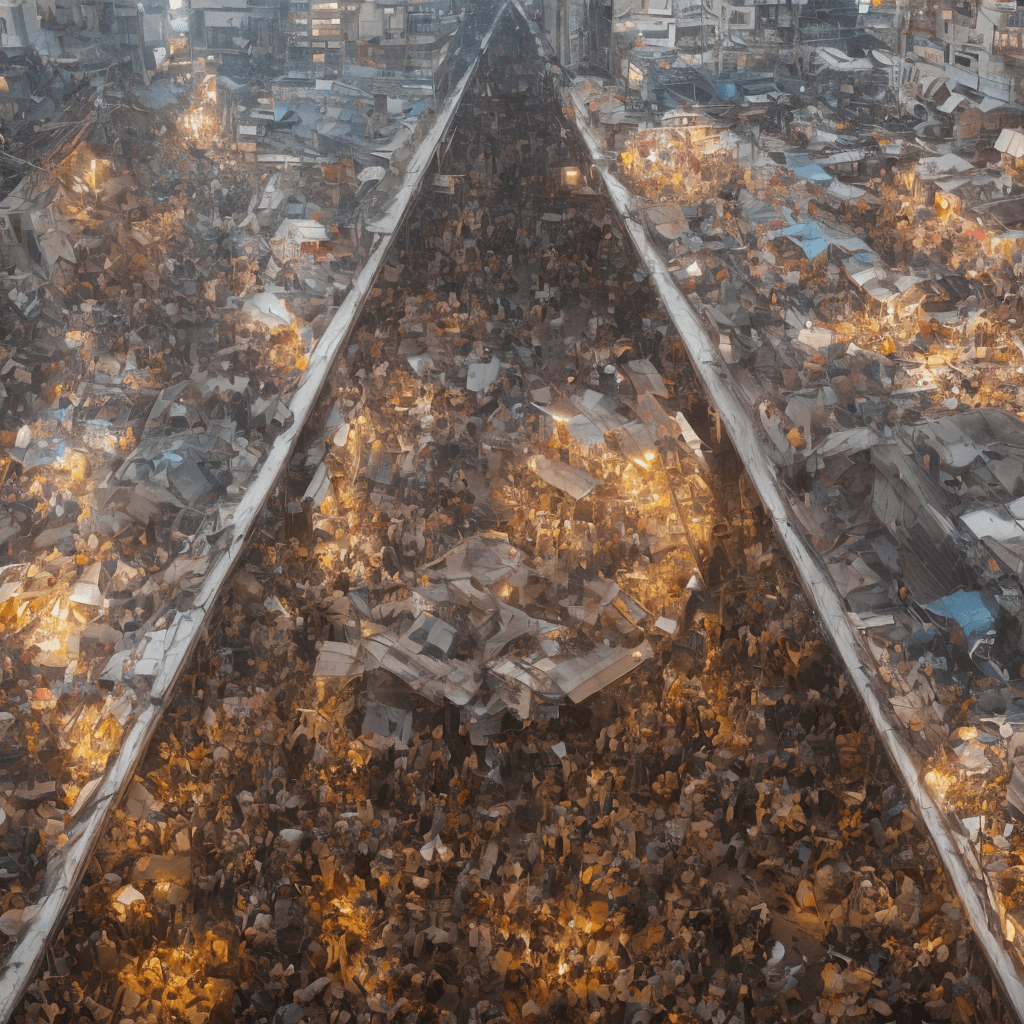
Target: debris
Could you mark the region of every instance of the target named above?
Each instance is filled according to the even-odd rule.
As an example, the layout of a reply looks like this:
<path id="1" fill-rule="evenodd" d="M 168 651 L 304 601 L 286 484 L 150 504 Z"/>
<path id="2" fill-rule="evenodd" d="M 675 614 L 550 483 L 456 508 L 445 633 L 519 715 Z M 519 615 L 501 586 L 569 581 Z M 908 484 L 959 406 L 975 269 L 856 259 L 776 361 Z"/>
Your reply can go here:
<path id="1" fill-rule="evenodd" d="M 880 61 L 817 45 L 812 98 L 756 71 L 663 76 L 741 111 L 716 124 L 691 109 L 640 129 L 652 99 L 625 102 L 579 72 L 572 80 L 533 57 L 536 22 L 507 21 L 487 47 L 465 37 L 491 20 L 485 4 L 460 16 L 396 8 L 379 39 L 347 46 L 337 12 L 338 76 L 236 88 L 267 33 L 246 38 L 195 6 L 193 28 L 232 65 L 185 81 L 178 125 L 135 108 L 175 101 L 173 91 L 113 74 L 91 117 L 104 125 L 119 87 L 136 131 L 72 167 L 102 218 L 56 195 L 57 245 L 10 280 L 19 339 L 1 366 L 3 430 L 0 625 L 7 641 L 0 729 L 16 759 L 0 792 L 0 875 L 10 890 L 0 920 L 8 954 L 49 908 L 39 878 L 67 868 L 95 814 L 104 768 L 152 722 L 97 846 L 78 901 L 17 1019 L 380 1017 L 766 1020 L 904 1013 L 1001 1019 L 965 916 L 869 723 L 838 672 L 779 540 L 798 527 L 812 540 L 864 649 L 924 774 L 999 894 L 1003 938 L 1015 941 L 1014 829 L 1000 815 L 1020 800 L 1018 724 L 1019 424 L 993 408 L 1013 393 L 1008 330 L 979 312 L 993 270 L 899 265 L 896 243 L 975 249 L 959 190 L 1003 187 L 952 160 L 931 161 L 914 180 L 847 173 L 847 163 L 883 161 L 887 144 L 825 103 L 889 81 Z M 726 361 L 712 365 L 774 441 L 770 474 L 792 497 L 787 516 L 764 515 L 716 409 L 709 408 L 657 289 L 625 242 L 642 220 Z M 650 200 L 671 200 L 663 217 L 628 201 L 614 218 L 565 111 L 605 134 L 622 177 Z M 433 177 L 418 120 L 483 49 L 488 52 Z M 386 202 L 410 187 L 402 168 L 428 165 L 432 176 L 406 222 Z M 330 66 L 336 54 L 291 23 L 289 59 Z M 951 209 L 921 218 L 899 198 L 928 180 Z M 195 647 L 177 693 L 156 687 L 167 664 Z M 408 62 L 428 41 L 454 63 L 424 74 Z M 245 566 L 216 602 L 208 580 L 245 551 Z M 353 332 L 334 312 L 356 294 L 369 300 Z M 281 486 L 263 514 L 266 474 Z M 324 401 L 293 449 L 325 379 Z M 764 135 L 745 116 L 762 102 Z"/>

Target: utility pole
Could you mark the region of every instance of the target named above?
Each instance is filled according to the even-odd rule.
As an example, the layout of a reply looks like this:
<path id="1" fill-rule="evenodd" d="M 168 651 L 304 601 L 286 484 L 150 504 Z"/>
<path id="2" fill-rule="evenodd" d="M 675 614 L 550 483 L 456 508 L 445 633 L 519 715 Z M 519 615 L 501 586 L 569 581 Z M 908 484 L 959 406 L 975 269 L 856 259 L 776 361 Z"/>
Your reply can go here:
<path id="1" fill-rule="evenodd" d="M 906 0 L 896 0 L 896 30 L 897 34 L 896 45 L 896 73 L 895 96 L 896 113 L 898 117 L 901 110 L 901 96 L 906 50 L 906 43 L 907 29 L 905 24 L 907 17 Z M 955 1 L 953 22 L 955 34 Z"/>
<path id="2" fill-rule="evenodd" d="M 314 0 L 306 0 L 307 49 L 309 56 L 309 66 L 308 71 L 310 80 L 315 78 L 315 73 L 313 43 L 313 28 Z"/>
<path id="3" fill-rule="evenodd" d="M 718 28 L 716 41 L 717 57 L 717 71 L 720 76 L 724 72 L 724 58 L 726 23 L 726 5 L 725 0 L 718 0 L 719 4 L 718 13 Z"/>
<path id="4" fill-rule="evenodd" d="M 799 23 L 801 5 L 793 0 L 791 0 L 793 41 L 793 55 L 794 63 L 799 71 L 804 70 L 804 64 L 801 58 L 800 30 Z"/>
<path id="5" fill-rule="evenodd" d="M 340 62 L 339 73 L 340 77 L 344 77 L 347 63 L 347 32 L 345 28 L 344 14 L 339 11 L 339 21 L 338 26 L 340 57 Z"/>

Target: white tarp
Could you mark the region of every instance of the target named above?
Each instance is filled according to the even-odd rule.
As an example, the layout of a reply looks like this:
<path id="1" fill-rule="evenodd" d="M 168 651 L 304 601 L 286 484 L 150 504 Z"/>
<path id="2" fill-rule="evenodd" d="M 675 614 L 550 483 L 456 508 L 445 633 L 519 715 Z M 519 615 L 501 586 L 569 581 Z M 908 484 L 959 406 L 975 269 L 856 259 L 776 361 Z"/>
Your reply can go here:
<path id="1" fill-rule="evenodd" d="M 1016 158 L 1024 157 L 1024 133 L 1012 128 L 1003 128 L 995 144 L 996 150 Z"/>

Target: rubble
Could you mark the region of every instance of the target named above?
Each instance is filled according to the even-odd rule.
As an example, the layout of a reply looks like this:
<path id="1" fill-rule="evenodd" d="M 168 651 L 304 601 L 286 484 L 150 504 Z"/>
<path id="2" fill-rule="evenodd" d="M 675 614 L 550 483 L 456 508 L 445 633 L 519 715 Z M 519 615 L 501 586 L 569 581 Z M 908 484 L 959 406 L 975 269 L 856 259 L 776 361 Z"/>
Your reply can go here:
<path id="1" fill-rule="evenodd" d="M 139 118 L 146 150 L 95 151 L 58 189 L 34 176 L 4 208 L 10 304 L 19 342 L 4 353 L 8 430 L 0 616 L 19 649 L 7 658 L 1 728 L 16 759 L 0 810 L 6 948 L 46 962 L 17 1011 L 8 977 L 0 987 L 17 1019 L 418 1019 L 836 1020 L 851 1016 L 1003 1019 L 974 942 L 995 962 L 963 862 L 988 877 L 1003 939 L 1013 948 L 1017 830 L 1002 806 L 1021 807 L 1014 744 L 1019 461 L 1012 370 L 1009 286 L 1018 239 L 964 218 L 964 196 L 994 202 L 1012 176 L 941 158 L 855 186 L 839 172 L 892 144 L 813 127 L 808 147 L 708 121 L 632 130 L 626 105 L 590 81 L 542 71 L 521 24 L 491 40 L 467 109 L 426 175 L 472 64 L 437 122 L 383 127 L 368 165 L 323 163 L 308 129 L 353 89 L 278 83 L 267 148 L 226 150 L 234 110 L 211 75 L 192 80 L 185 117 Z M 834 78 L 876 79 L 873 63 L 823 47 L 818 62 Z M 585 136 L 614 141 L 615 164 L 580 147 L 571 115 Z M 696 382 L 715 375 L 733 397 L 710 409 Z M 763 82 L 733 75 L 731 97 L 757 103 Z M 82 883 L 82 899 L 58 936 L 60 898 Z M 981 300 L 1001 290 L 1005 314 L 981 314 Z M 1004 252 L 1001 285 L 981 257 Z M 824 637 L 848 664 L 839 676 Z"/>
<path id="2" fill-rule="evenodd" d="M 812 624 L 811 610 L 709 428 L 707 409 L 687 387 L 677 339 L 649 289 L 627 296 L 637 266 L 611 220 L 590 254 L 576 235 L 604 216 L 602 201 L 584 193 L 547 194 L 543 161 L 528 188 L 516 183 L 530 156 L 505 147 L 507 183 L 490 167 L 468 172 L 459 194 L 425 193 L 412 216 L 398 280 L 379 279 L 320 430 L 290 468 L 320 499 L 288 511 L 290 538 L 263 527 L 210 638 L 140 768 L 133 805 L 118 810 L 47 974 L 26 1003 L 25 1019 L 49 1006 L 143 1018 L 189 1011 L 202 1019 L 511 1019 L 545 1016 L 771 1020 L 899 1012 L 914 1005 L 951 1016 L 969 1002 L 986 1019 L 999 1013 L 971 960 L 969 931 L 900 787 L 894 783 Z M 539 99 L 542 83 L 506 29 L 458 121 L 456 150 L 521 82 Z M 558 665 L 614 666 L 613 657 L 626 657 L 631 671 L 577 703 L 559 682 Z M 465 253 L 497 219 L 508 240 L 491 243 L 506 289 L 477 289 Z M 588 471 L 595 489 L 577 500 L 538 477 L 531 458 Z M 518 107 L 515 136 L 559 145 L 540 102 Z M 570 294 L 551 273 L 567 258 L 603 259 L 603 275 L 576 269 L 586 282 Z M 614 439 L 632 422 L 659 425 L 649 461 Z M 470 360 L 496 357 L 499 377 L 483 392 L 468 388 Z M 557 225 L 540 255 L 516 243 L 531 220 Z M 686 414 L 706 435 L 698 456 L 674 414 Z M 616 355 L 620 293 L 633 342 Z M 551 285 L 563 291 L 556 310 L 532 314 Z"/>
<path id="3" fill-rule="evenodd" d="M 962 897 L 1013 1006 L 1024 1001 L 1017 958 L 1001 948 L 1017 934 L 1015 898 L 994 882 L 1016 844 L 1000 792 L 1010 778 L 1012 728 L 997 736 L 983 722 L 983 708 L 1008 709 L 1021 663 L 1017 622 L 1021 599 L 1010 512 L 1019 486 L 1016 341 L 1014 246 L 1011 188 L 1006 168 L 928 148 L 892 124 L 884 147 L 848 117 L 841 159 L 821 159 L 816 132 L 744 135 L 715 108 L 715 122 L 698 109 L 651 128 L 642 124 L 625 135 L 614 113 L 614 92 L 585 79 L 568 88 L 582 131 L 595 133 L 595 158 L 618 156 L 610 189 L 670 309 L 709 390 L 832 638 L 865 699 L 908 788 L 923 809 Z M 966 823 L 984 820 L 998 844 L 960 842 Z M 874 163 L 875 177 L 853 186 L 843 168 Z M 837 119 L 842 106 L 825 92 L 815 102 Z M 763 469 L 765 461 L 780 473 L 781 487 Z M 1004 133 L 1000 153 L 1013 149 Z"/>
<path id="4" fill-rule="evenodd" d="M 18 430 L 5 431 L 5 561 L 1 574 L 5 729 L 9 762 L 3 792 L 16 802 L 29 793 L 40 842 L 24 807 L 4 806 L 25 912 L 7 932 L 19 956 L 8 960 L 0 989 L 8 1017 L 59 925 L 109 815 L 127 786 L 183 669 L 216 607 L 216 600 L 282 470 L 394 235 L 380 231 L 360 254 L 363 277 L 325 294 L 316 283 L 342 284 L 313 259 L 342 252 L 302 252 L 278 266 L 273 263 L 257 210 L 261 194 L 256 173 L 233 160 L 217 129 L 217 79 L 209 74 L 192 79 L 188 108 L 179 121 L 137 119 L 143 141 L 130 149 L 128 132 L 116 153 L 87 138 L 103 118 L 88 119 L 48 192 L 21 186 L 7 206 L 7 259 L 49 275 L 33 295 L 12 287 L 13 348 L 4 351 L 2 374 L 13 383 L 1 412 Z M 471 56 L 440 115 L 423 131 L 429 153 L 440 140 L 473 68 Z M 58 284 L 43 231 L 76 246 Z M 266 188 L 308 189 L 307 213 L 324 182 L 319 172 L 273 183 Z M 413 158 L 397 206 L 409 201 L 426 166 Z M 283 271 L 302 278 L 272 292 L 260 287 Z M 398 218 L 381 193 L 375 208 Z M 326 337 L 331 314 L 342 330 Z"/>

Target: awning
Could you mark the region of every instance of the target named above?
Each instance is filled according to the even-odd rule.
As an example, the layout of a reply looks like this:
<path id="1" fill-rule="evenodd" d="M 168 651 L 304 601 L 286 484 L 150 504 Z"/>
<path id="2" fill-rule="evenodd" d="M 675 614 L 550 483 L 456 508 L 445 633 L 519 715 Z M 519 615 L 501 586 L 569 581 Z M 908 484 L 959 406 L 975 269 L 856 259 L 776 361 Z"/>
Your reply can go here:
<path id="1" fill-rule="evenodd" d="M 951 85 L 955 84 L 942 75 L 929 76 L 923 72 L 918 79 L 918 94 L 923 97 L 930 98 L 937 92 L 940 87 L 944 85 L 952 92 Z"/>
<path id="2" fill-rule="evenodd" d="M 1001 108 L 1015 106 L 1006 100 L 990 96 L 984 96 L 977 105 L 981 111 L 986 113 Z"/>

